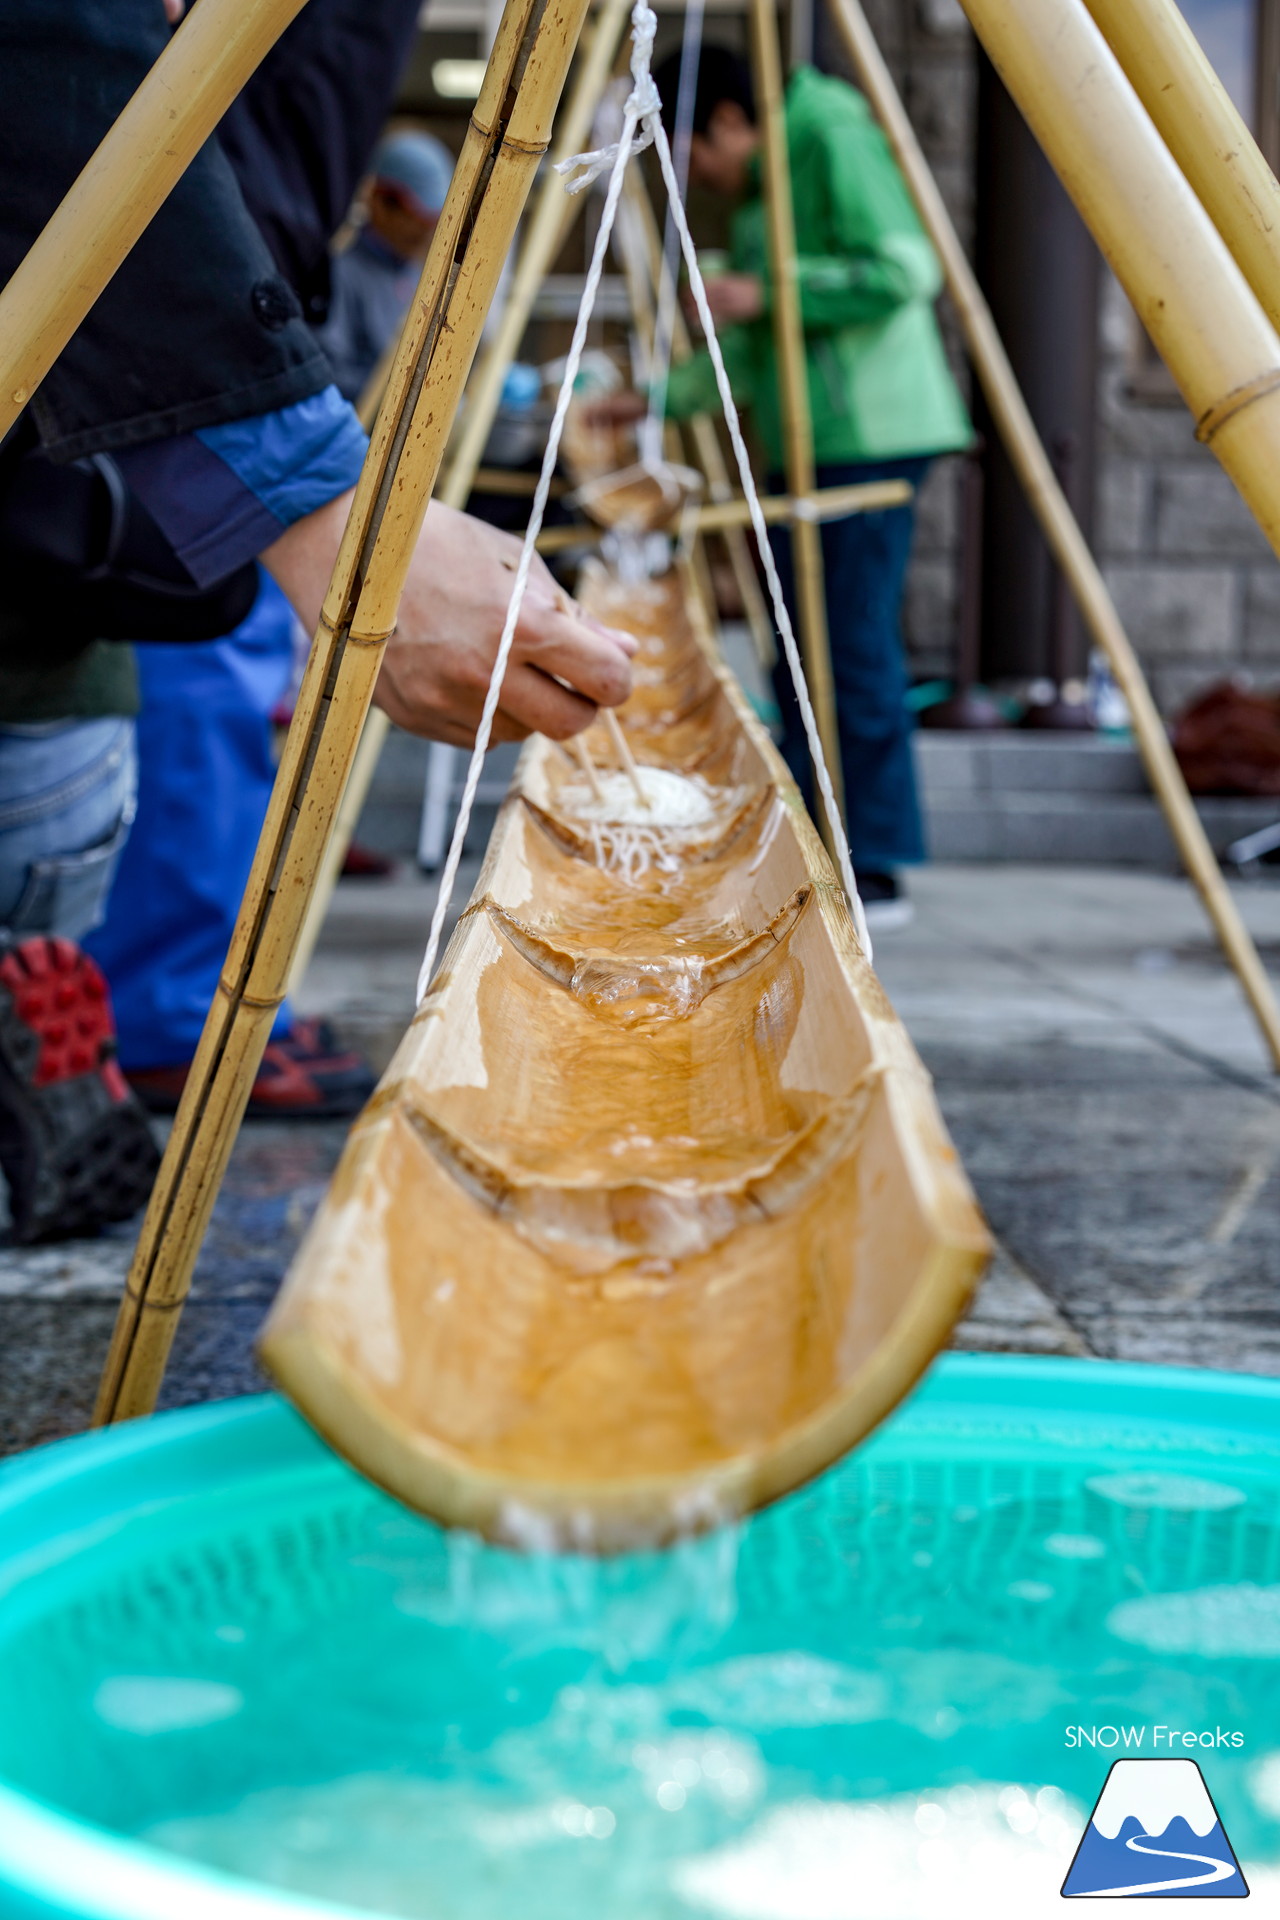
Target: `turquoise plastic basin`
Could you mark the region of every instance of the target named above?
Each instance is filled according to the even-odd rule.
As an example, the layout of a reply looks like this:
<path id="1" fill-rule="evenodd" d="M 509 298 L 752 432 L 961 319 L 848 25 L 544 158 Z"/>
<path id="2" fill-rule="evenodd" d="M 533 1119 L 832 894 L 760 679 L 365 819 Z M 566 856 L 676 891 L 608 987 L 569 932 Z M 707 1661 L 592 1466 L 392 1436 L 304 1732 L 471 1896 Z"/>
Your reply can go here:
<path id="1" fill-rule="evenodd" d="M 861 1452 L 742 1530 L 615 1562 L 525 1560 L 424 1524 L 357 1478 L 275 1397 L 225 1403 L 61 1444 L 0 1468 L 0 1916 L 108 1920 L 205 1920 L 377 1910 L 451 1920 L 672 1920 L 941 1920 L 1047 1913 L 1109 1766 L 1141 1727 L 1147 1756 L 1158 1727 L 1187 1732 L 1261 1910 L 1280 1912 L 1280 1383 L 1249 1377 L 1081 1362 L 949 1356 Z"/>

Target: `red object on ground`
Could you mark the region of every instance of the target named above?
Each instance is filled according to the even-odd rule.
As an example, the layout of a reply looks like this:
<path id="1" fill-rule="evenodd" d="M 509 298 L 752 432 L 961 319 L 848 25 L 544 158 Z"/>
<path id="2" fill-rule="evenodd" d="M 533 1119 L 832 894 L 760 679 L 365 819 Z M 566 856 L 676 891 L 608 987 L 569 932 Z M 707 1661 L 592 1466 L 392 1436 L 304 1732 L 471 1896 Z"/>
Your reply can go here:
<path id="1" fill-rule="evenodd" d="M 341 871 L 343 878 L 379 878 L 388 876 L 395 870 L 396 862 L 390 858 L 352 841 L 348 846 Z"/>
<path id="2" fill-rule="evenodd" d="M 106 982 L 98 966 L 68 939 L 33 939 L 10 951 L 0 963 L 0 981 L 10 992 L 18 1019 L 39 1039 L 40 1049 L 30 1083 L 37 1088 L 98 1069 L 114 1100 L 124 1100 L 128 1089 L 114 1057 L 114 1026 Z"/>
<path id="3" fill-rule="evenodd" d="M 21 1242 L 88 1234 L 134 1213 L 148 1195 L 160 1157 L 145 1117 L 115 1058 L 115 1032 L 107 984 L 98 966 L 70 940 L 37 936 L 5 950 L 0 958 L 0 1161 L 8 1184 L 13 1237 Z"/>
<path id="4" fill-rule="evenodd" d="M 1190 792 L 1202 794 L 1233 794 L 1255 796 L 1280 796 L 1280 694 L 1263 694 L 1246 689 L 1231 680 L 1215 684 L 1186 707 L 1173 724 L 1172 745 Z"/>

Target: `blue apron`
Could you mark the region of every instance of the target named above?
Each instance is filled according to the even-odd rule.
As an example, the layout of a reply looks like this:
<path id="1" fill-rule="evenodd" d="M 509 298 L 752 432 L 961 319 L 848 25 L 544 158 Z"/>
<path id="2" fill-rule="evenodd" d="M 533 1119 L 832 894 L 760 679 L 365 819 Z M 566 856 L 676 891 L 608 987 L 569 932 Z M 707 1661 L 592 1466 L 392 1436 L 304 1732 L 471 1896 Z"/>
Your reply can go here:
<path id="1" fill-rule="evenodd" d="M 84 943 L 107 975 L 113 997 L 122 1064 L 127 1072 L 186 1063 L 195 1051 L 231 937 L 274 779 L 270 715 L 289 687 L 292 671 L 294 616 L 278 587 L 265 575 L 251 614 L 230 634 L 214 643 L 138 646 L 142 704 L 137 726 L 139 776 L 137 814 L 114 881 L 104 924 Z M 288 1030 L 289 1014 L 282 1008 L 275 1031 Z"/>

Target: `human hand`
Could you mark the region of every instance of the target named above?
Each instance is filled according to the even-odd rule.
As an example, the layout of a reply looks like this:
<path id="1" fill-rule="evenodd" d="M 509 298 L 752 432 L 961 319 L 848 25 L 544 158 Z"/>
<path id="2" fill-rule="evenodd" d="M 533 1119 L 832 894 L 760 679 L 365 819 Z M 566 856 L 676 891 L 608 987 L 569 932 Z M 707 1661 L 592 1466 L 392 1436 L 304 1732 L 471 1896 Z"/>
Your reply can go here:
<path id="1" fill-rule="evenodd" d="M 163 0 L 163 7 L 167 23 L 172 26 L 176 26 L 182 18 L 185 7 L 185 0 Z"/>
<path id="2" fill-rule="evenodd" d="M 433 501 L 409 567 L 395 632 L 388 643 L 373 698 L 393 722 L 408 731 L 456 745 L 472 744 L 505 620 L 520 552 L 519 540 Z M 600 705 L 618 706 L 630 692 L 634 639 L 585 616 L 535 556 L 493 726 L 492 743 L 522 739 L 535 730 L 563 740 L 590 724 Z M 352 497 L 347 493 L 295 524 L 261 558 L 306 624 L 315 626 Z"/>
<path id="3" fill-rule="evenodd" d="M 521 548 L 519 539 L 433 501 L 406 582 L 397 628 L 384 659 L 375 700 L 398 726 L 455 744 L 472 744 L 507 611 Z M 588 617 L 554 580 L 541 557 L 534 558 L 491 735 L 494 742 L 522 739 L 534 731 L 562 740 L 590 725 L 599 706 L 617 706 L 631 690 L 630 656 L 637 650 L 634 638 Z"/>
<path id="4" fill-rule="evenodd" d="M 747 273 L 724 273 L 707 278 L 704 283 L 707 302 L 714 320 L 719 324 L 747 321 L 758 317 L 764 312 L 764 288 L 762 280 L 756 275 Z M 686 288 L 683 297 L 686 308 L 692 318 L 698 316 L 691 289 Z"/>

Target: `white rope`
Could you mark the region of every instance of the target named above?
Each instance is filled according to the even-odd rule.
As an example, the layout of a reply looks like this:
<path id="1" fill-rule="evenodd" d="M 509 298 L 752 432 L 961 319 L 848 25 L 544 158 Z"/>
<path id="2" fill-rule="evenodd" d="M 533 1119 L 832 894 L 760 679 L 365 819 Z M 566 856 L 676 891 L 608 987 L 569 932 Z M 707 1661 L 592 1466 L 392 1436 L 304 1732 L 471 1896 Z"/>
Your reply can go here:
<path id="1" fill-rule="evenodd" d="M 434 971 L 479 782 L 551 486 L 567 412 L 572 399 L 619 202 L 626 165 L 632 153 L 654 143 L 712 363 L 747 505 L 758 543 L 775 616 L 793 682 L 840 869 L 863 952 L 871 960 L 871 943 L 796 640 L 786 605 L 737 412 L 688 225 L 661 116 L 661 103 L 649 69 L 658 19 L 646 0 L 637 0 L 633 10 L 632 91 L 627 101 L 619 141 L 558 163 L 558 172 L 577 175 L 566 188 L 577 193 L 609 170 L 607 192 L 504 625 L 476 735 L 417 985 L 417 1001 L 424 999 Z"/>
<path id="2" fill-rule="evenodd" d="M 674 340 L 678 287 L 679 240 L 670 201 L 664 222 L 648 413 L 640 429 L 640 447 L 659 458 L 662 450 L 666 402 Z M 687 187 L 701 50 L 705 0 L 687 0 L 675 112 L 672 149 L 679 202 L 683 203 Z"/>
<path id="3" fill-rule="evenodd" d="M 425 997 L 434 970 L 495 715 L 549 495 L 565 422 L 586 343 L 588 326 L 602 275 L 626 166 L 642 115 L 648 113 L 650 130 L 658 116 L 659 101 L 648 68 L 657 21 L 651 10 L 638 0 L 633 15 L 635 39 L 631 66 L 636 85 L 626 105 L 621 139 L 610 148 L 559 163 L 562 173 L 580 165 L 586 169 L 580 181 L 573 182 L 568 190 L 577 191 L 610 164 L 611 170 L 604 208 L 574 330 L 505 621 L 477 731 L 417 986 L 418 1003 Z M 642 32 L 642 14 L 649 15 L 647 33 Z"/>
<path id="4" fill-rule="evenodd" d="M 650 71 L 651 60 L 658 17 L 642 0 L 637 0 L 632 13 L 633 46 L 631 60 L 633 87 L 626 103 L 623 133 L 619 140 L 601 148 L 569 157 L 556 164 L 556 170 L 566 178 L 566 190 L 571 194 L 581 193 L 610 169 L 616 169 L 620 158 L 646 149 L 653 141 L 655 123 L 660 124 L 661 101 Z"/>
<path id="5" fill-rule="evenodd" d="M 773 613 L 793 682 L 843 884 L 847 892 L 858 938 L 869 963 L 872 958 L 872 947 L 848 847 L 795 635 L 786 604 L 738 415 L 675 174 L 669 145 L 660 118 L 653 129 L 655 146 L 708 349 L 746 503 L 764 567 Z"/>

